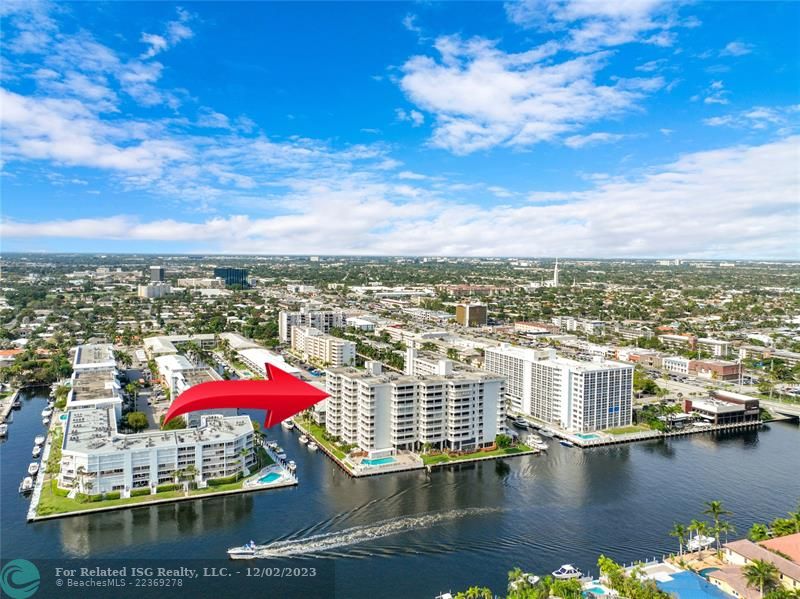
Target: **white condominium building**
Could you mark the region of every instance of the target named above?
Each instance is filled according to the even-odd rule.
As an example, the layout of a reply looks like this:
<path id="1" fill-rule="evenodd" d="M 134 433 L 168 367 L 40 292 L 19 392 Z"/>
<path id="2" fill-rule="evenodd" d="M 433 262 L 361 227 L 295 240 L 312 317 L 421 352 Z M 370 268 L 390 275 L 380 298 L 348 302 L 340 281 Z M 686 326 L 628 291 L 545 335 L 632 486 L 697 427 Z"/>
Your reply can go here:
<path id="1" fill-rule="evenodd" d="M 299 311 L 281 311 L 279 314 L 279 337 L 282 342 L 287 343 L 291 341 L 291 328 L 295 326 L 303 326 L 312 327 L 317 329 L 324 333 L 329 333 L 332 328 L 345 328 L 346 314 L 341 311 L 323 311 L 317 310 L 313 311 L 301 310 Z"/>
<path id="2" fill-rule="evenodd" d="M 574 432 L 585 432 L 629 425 L 632 420 L 632 400 L 633 366 L 600 359 L 589 362 L 585 362 L 557 357 L 554 350 L 536 350 L 504 345 L 486 349 L 484 370 L 507 377 L 506 394 L 512 410 Z"/>
<path id="3" fill-rule="evenodd" d="M 502 378 L 479 372 L 461 372 L 450 375 L 411 376 L 382 373 L 380 363 L 370 362 L 365 370 L 348 367 L 326 370 L 326 391 L 329 395 L 326 406 L 326 428 L 329 433 L 340 438 L 345 442 L 355 444 L 374 457 L 389 456 L 397 450 L 412 450 L 427 446 L 460 450 L 474 449 L 492 444 L 498 434 L 505 433 L 505 407 L 503 399 L 504 382 Z"/>
<path id="4" fill-rule="evenodd" d="M 291 331 L 291 348 L 301 354 L 305 361 L 312 361 L 328 367 L 335 367 L 346 366 L 355 364 L 356 352 L 356 346 L 354 342 L 323 333 L 314 327 L 292 326 Z"/>
<path id="5" fill-rule="evenodd" d="M 248 416 L 224 417 L 218 415 L 202 417 L 199 428 L 129 434 L 118 433 L 113 408 L 80 408 L 69 411 L 65 429 L 58 485 L 63 488 L 77 488 L 80 492 L 91 494 L 119 491 L 123 497 L 129 496 L 131 490 L 142 488 L 153 490 L 159 485 L 175 482 L 176 472 L 185 471 L 190 466 L 194 468 L 194 480 L 201 486 L 205 486 L 208 480 L 228 477 L 241 473 L 247 475 L 255 463 L 253 426 Z"/>
<path id="6" fill-rule="evenodd" d="M 139 285 L 137 292 L 138 297 L 149 299 L 160 298 L 172 293 L 172 287 L 167 283 L 159 282 L 155 282 L 144 285 Z"/>

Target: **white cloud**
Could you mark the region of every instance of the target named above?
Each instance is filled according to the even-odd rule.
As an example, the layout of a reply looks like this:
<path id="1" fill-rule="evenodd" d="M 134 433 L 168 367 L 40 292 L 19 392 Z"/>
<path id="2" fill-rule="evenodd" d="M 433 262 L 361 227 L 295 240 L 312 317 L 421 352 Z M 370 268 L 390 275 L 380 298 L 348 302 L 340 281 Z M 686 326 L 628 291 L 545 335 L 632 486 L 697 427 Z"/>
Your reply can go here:
<path id="1" fill-rule="evenodd" d="M 428 176 L 418 173 L 410 171 L 402 171 L 397 174 L 398 179 L 415 180 L 424 180 L 429 178 Z"/>
<path id="2" fill-rule="evenodd" d="M 719 104 L 724 105 L 729 103 L 728 95 L 730 95 L 730 91 L 726 90 L 724 86 L 724 82 L 720 80 L 716 80 L 711 82 L 702 95 L 693 96 L 692 99 L 696 101 L 702 97 L 705 104 Z"/>
<path id="3" fill-rule="evenodd" d="M 411 123 L 413 127 L 418 127 L 424 124 L 425 116 L 420 112 L 414 109 L 407 111 L 398 107 L 395 111 L 397 120 Z"/>
<path id="4" fill-rule="evenodd" d="M 143 32 L 140 39 L 141 42 L 149 46 L 145 52 L 139 57 L 143 59 L 149 59 L 167 49 L 173 47 L 182 41 L 193 37 L 194 33 L 187 24 L 193 19 L 192 15 L 187 11 L 179 7 L 177 10 L 178 19 L 168 22 L 165 26 L 165 30 L 163 35 L 153 34 Z"/>
<path id="5" fill-rule="evenodd" d="M 410 100 L 426 111 L 436 115 L 432 144 L 459 154 L 465 154 L 499 145 L 522 147 L 555 140 L 564 134 L 579 130 L 588 123 L 636 109 L 637 101 L 664 84 L 661 78 L 616 79 L 612 84 L 598 84 L 595 79 L 598 72 L 604 68 L 609 54 L 602 52 L 581 56 L 562 62 L 543 62 L 558 51 L 557 43 L 548 43 L 525 52 L 513 54 L 501 51 L 490 40 L 475 38 L 465 41 L 456 36 L 438 38 L 434 46 L 441 56 L 439 61 L 427 56 L 414 56 L 403 65 L 400 85 Z"/>
<path id="6" fill-rule="evenodd" d="M 667 62 L 666 59 L 658 59 L 656 60 L 652 60 L 635 67 L 635 70 L 642 72 L 653 72 L 659 70 Z"/>
<path id="7" fill-rule="evenodd" d="M 732 41 L 725 46 L 720 52 L 720 56 L 732 56 L 736 57 L 746 55 L 752 53 L 754 46 L 750 44 L 739 41 Z"/>
<path id="8" fill-rule="evenodd" d="M 675 35 L 669 30 L 676 26 L 697 26 L 696 20 L 680 21 L 675 15 L 676 5 L 666 0 L 522 0 L 505 3 L 506 13 L 511 21 L 523 27 L 531 27 L 546 31 L 565 31 L 564 47 L 579 52 L 587 52 L 632 42 L 669 46 L 675 42 Z"/>
<path id="9" fill-rule="evenodd" d="M 419 35 L 423 31 L 416 23 L 417 15 L 410 13 L 403 18 L 402 23 L 407 30 Z"/>
<path id="10" fill-rule="evenodd" d="M 571 148 L 581 148 L 587 145 L 591 145 L 599 143 L 609 143 L 623 139 L 626 136 L 622 134 L 615 134 L 604 132 L 596 132 L 586 135 L 576 135 L 568 137 L 564 140 L 565 145 Z"/>
<path id="11" fill-rule="evenodd" d="M 6 220 L 0 229 L 2 236 L 36 240 L 44 237 L 181 242 L 183 246 L 202 243 L 204 251 L 263 253 L 296 253 L 298 237 L 303 239 L 303 252 L 340 254 L 503 255 L 646 256 L 724 257 L 800 259 L 796 238 L 798 223 L 796 195 L 800 179 L 796 166 L 799 138 L 792 137 L 759 146 L 738 146 L 688 154 L 674 162 L 657 167 L 638 177 L 601 179 L 588 190 L 531 194 L 528 202 L 495 206 L 438 198 L 421 189 L 357 176 L 336 179 L 299 181 L 280 199 L 281 213 L 259 219 L 239 214 L 197 222 L 165 220 L 142 222 L 131 216 L 26 223 Z M 642 210 L 642 198 L 647 198 L 647 210 Z"/>
<path id="12" fill-rule="evenodd" d="M 773 128 L 783 135 L 798 127 L 798 117 L 800 117 L 800 104 L 780 107 L 771 107 L 757 106 L 750 109 L 729 114 L 705 119 L 704 124 L 717 127 L 722 126 L 760 130 Z"/>

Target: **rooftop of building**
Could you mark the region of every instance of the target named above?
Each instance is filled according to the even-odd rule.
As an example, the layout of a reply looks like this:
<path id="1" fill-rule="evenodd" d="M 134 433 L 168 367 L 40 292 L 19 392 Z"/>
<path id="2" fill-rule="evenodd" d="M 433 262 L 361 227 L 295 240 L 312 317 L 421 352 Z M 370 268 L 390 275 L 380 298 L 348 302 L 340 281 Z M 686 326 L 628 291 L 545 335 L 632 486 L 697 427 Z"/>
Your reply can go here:
<path id="1" fill-rule="evenodd" d="M 800 564 L 781 556 L 758 544 L 746 539 L 741 539 L 724 544 L 725 548 L 749 560 L 761 560 L 766 561 L 774 565 L 783 575 L 796 581 L 800 582 Z"/>
<path id="2" fill-rule="evenodd" d="M 70 395 L 70 402 L 87 401 L 115 398 L 120 388 L 120 386 L 113 371 L 93 371 L 85 372 L 77 371 L 73 373 L 71 381 L 72 391 Z"/>
<path id="3" fill-rule="evenodd" d="M 183 371 L 181 374 L 188 385 L 192 386 L 207 382 L 222 380 L 222 378 L 213 370 L 209 368 L 205 368 L 207 369 L 199 370 Z"/>
<path id="4" fill-rule="evenodd" d="M 237 333 L 226 332 L 220 334 L 219 337 L 222 340 L 227 341 L 230 346 L 233 350 L 237 350 L 260 347 L 257 343 L 252 340 Z"/>
<path id="5" fill-rule="evenodd" d="M 785 555 L 795 563 L 800 564 L 800 533 L 796 533 L 759 542 L 758 544 L 767 549 L 774 552 L 779 552 Z"/>
<path id="6" fill-rule="evenodd" d="M 354 380 L 358 380 L 373 384 L 392 384 L 401 385 L 406 384 L 454 382 L 468 382 L 504 380 L 504 377 L 475 369 L 466 370 L 459 365 L 459 369 L 448 375 L 409 375 L 401 373 L 383 371 L 379 374 L 374 374 L 367 370 L 350 366 L 327 369 L 325 373 L 331 373 Z"/>
<path id="7" fill-rule="evenodd" d="M 63 451 L 107 453 L 128 449 L 143 449 L 157 447 L 193 446 L 202 443 L 222 443 L 235 440 L 239 436 L 253 431 L 252 424 L 248 416 L 223 417 L 216 415 L 201 416 L 201 427 L 164 431 L 153 431 L 130 434 L 122 434 L 117 431 L 114 408 L 97 408 L 91 407 L 69 410 L 65 431 L 63 446 Z"/>
<path id="8" fill-rule="evenodd" d="M 287 363 L 283 357 L 277 354 L 260 347 L 248 348 L 238 351 L 239 355 L 260 367 L 266 364 L 270 364 L 290 374 L 296 374 L 301 372 L 301 370 Z"/>
<path id="9" fill-rule="evenodd" d="M 101 365 L 106 365 L 109 363 L 115 364 L 112 344 L 87 344 L 76 346 L 76 353 L 74 363 L 75 366 Z"/>
<path id="10" fill-rule="evenodd" d="M 163 368 L 173 371 L 192 370 L 198 368 L 190 362 L 185 356 L 178 354 L 170 354 L 156 357 L 155 360 L 159 367 L 159 368 Z"/>

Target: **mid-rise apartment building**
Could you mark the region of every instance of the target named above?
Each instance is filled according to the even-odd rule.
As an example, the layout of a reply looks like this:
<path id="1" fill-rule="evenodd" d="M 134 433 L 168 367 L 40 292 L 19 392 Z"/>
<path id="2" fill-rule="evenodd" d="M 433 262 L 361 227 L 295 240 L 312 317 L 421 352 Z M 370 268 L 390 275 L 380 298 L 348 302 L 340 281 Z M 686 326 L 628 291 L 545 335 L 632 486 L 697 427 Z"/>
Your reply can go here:
<path id="1" fill-rule="evenodd" d="M 346 314 L 341 311 L 305 310 L 298 311 L 281 311 L 278 318 L 279 328 L 279 337 L 282 342 L 287 343 L 291 342 L 291 328 L 295 326 L 301 326 L 312 327 L 324 333 L 330 333 L 331 329 L 336 328 L 345 328 Z"/>
<path id="2" fill-rule="evenodd" d="M 123 497 L 129 496 L 131 490 L 144 488 L 154 491 L 158 485 L 175 482 L 176 472 L 193 470 L 195 482 L 204 487 L 208 480 L 228 477 L 241 473 L 247 475 L 255 463 L 253 426 L 248 416 L 223 417 L 218 415 L 202 417 L 199 428 L 124 434 L 117 432 L 116 417 L 112 408 L 86 407 L 68 411 L 65 429 L 58 485 L 63 488 L 76 488 L 81 492 L 92 494 L 119 491 Z"/>
<path id="3" fill-rule="evenodd" d="M 152 282 L 145 285 L 139 285 L 137 291 L 138 297 L 146 299 L 155 299 L 163 297 L 172 293 L 172 288 L 168 283 L 160 282 Z"/>
<path id="4" fill-rule="evenodd" d="M 484 370 L 506 377 L 506 397 L 511 410 L 573 432 L 584 432 L 628 425 L 632 422 L 632 398 L 633 366 L 599 358 L 588 362 L 557 357 L 553 349 L 539 350 L 504 345 L 485 349 Z"/>
<path id="5" fill-rule="evenodd" d="M 304 360 L 313 362 L 330 367 L 336 367 L 354 365 L 356 356 L 356 344 L 351 341 L 326 334 L 313 327 L 293 326 L 291 330 L 291 345 L 292 349 L 302 355 Z"/>
<path id="6" fill-rule="evenodd" d="M 380 364 L 370 361 L 365 369 L 346 367 L 326 371 L 326 392 L 330 395 L 326 404 L 326 428 L 329 433 L 368 452 L 373 457 L 390 455 L 399 450 L 417 450 L 425 446 L 458 450 L 469 450 L 491 445 L 498 435 L 505 432 L 504 378 L 477 371 L 459 372 L 448 375 L 413 376 L 383 373 Z"/>

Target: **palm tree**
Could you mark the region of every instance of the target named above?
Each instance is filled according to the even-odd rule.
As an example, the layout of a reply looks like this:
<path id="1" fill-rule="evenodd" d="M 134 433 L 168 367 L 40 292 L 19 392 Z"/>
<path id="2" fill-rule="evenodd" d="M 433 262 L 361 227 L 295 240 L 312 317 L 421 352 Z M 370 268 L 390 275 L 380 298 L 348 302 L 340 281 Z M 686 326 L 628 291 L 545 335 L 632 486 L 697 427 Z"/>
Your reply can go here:
<path id="1" fill-rule="evenodd" d="M 679 542 L 679 555 L 683 555 L 683 548 L 685 544 L 687 536 L 687 528 L 685 525 L 678 523 L 674 523 L 669 535 L 677 538 Z"/>
<path id="2" fill-rule="evenodd" d="M 768 539 L 770 535 L 769 529 L 767 525 L 760 523 L 754 523 L 750 529 L 747 536 L 750 541 L 756 542 Z"/>
<path id="3" fill-rule="evenodd" d="M 764 589 L 774 587 L 778 581 L 778 569 L 772 564 L 763 560 L 755 560 L 742 568 L 742 573 L 747 581 L 747 585 L 753 587 L 757 587 L 762 598 L 764 595 Z"/>
<path id="4" fill-rule="evenodd" d="M 718 533 L 723 533 L 725 536 L 725 543 L 729 542 L 728 541 L 728 534 L 735 532 L 735 527 L 731 523 L 726 521 L 722 521 L 717 529 Z"/>
<path id="5" fill-rule="evenodd" d="M 703 513 L 712 517 L 713 525 L 713 531 L 715 536 L 717 552 L 718 554 L 720 550 L 720 525 L 722 516 L 731 515 L 731 512 L 724 509 L 721 501 L 715 500 L 706 502 L 706 508 Z"/>

